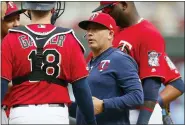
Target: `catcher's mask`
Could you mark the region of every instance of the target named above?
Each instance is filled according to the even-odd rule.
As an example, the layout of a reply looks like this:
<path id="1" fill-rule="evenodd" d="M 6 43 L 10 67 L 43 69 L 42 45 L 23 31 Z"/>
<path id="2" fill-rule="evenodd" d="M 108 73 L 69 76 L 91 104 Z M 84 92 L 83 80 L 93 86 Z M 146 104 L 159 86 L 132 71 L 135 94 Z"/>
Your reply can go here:
<path id="1" fill-rule="evenodd" d="M 58 18 L 64 13 L 65 7 L 65 2 L 63 2 L 63 6 L 62 7 L 62 2 L 60 1 L 23 1 L 25 2 L 21 2 L 21 6 L 23 10 L 35 10 L 46 11 L 53 10 L 52 13 L 53 13 L 51 19 L 51 24 L 53 24 L 54 25 L 57 19 Z M 31 15 L 28 11 L 28 14 L 24 14 L 31 19 Z"/>

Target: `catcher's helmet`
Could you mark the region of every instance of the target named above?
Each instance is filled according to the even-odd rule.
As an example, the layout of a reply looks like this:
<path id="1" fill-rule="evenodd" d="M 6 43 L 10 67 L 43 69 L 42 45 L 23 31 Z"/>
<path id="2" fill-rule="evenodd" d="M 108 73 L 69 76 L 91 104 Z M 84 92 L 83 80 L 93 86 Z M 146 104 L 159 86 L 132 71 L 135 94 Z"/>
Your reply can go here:
<path id="1" fill-rule="evenodd" d="M 54 7 L 54 10 L 53 15 L 51 19 L 51 23 L 53 24 L 55 23 L 57 18 L 58 18 L 64 13 L 65 7 L 65 2 L 63 2 L 63 7 L 60 1 L 56 2 L 58 1 L 23 1 L 21 5 L 23 10 L 32 10 L 47 11 L 52 10 Z M 30 15 L 27 16 L 31 19 Z"/>
<path id="2" fill-rule="evenodd" d="M 22 9 L 31 10 L 36 10 L 47 11 L 52 9 L 55 8 L 56 2 L 57 1 L 26 1 L 22 2 Z"/>

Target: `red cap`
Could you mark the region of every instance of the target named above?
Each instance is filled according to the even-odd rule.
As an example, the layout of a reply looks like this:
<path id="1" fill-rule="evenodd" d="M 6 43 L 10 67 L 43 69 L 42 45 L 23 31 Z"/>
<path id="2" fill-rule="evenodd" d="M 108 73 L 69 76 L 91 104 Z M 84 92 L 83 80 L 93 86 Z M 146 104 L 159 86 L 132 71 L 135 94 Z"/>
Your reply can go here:
<path id="1" fill-rule="evenodd" d="M 91 23 L 96 23 L 102 25 L 106 27 L 110 30 L 114 30 L 115 32 L 116 28 L 116 23 L 114 19 L 108 14 L 104 13 L 93 13 L 93 14 L 89 19 L 89 20 L 82 21 L 78 24 L 80 28 L 85 29 L 83 30 L 87 30 L 87 28 L 90 22 Z"/>
<path id="2" fill-rule="evenodd" d="M 26 11 L 24 10 L 18 10 L 17 6 L 16 5 L 16 4 L 11 1 L 10 2 L 6 2 L 7 4 L 7 8 L 4 18 L 6 18 L 10 16 L 16 14 L 14 15 L 19 14 L 20 14 Z"/>
<path id="3" fill-rule="evenodd" d="M 100 6 L 91 12 L 96 12 L 101 10 L 111 5 L 112 4 L 116 3 L 117 2 L 119 1 L 100 1 Z"/>
<path id="4" fill-rule="evenodd" d="M 100 1 L 100 5 L 112 4 L 116 2 L 117 1 Z"/>

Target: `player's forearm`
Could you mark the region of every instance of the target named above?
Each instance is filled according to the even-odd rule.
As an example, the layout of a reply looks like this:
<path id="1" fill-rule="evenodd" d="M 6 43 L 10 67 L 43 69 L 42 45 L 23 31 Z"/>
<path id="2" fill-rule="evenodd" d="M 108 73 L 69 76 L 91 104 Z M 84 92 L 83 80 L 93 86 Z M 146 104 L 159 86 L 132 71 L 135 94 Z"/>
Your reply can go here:
<path id="1" fill-rule="evenodd" d="M 92 97 L 90 89 L 86 80 L 86 78 L 82 78 L 84 79 L 79 80 L 72 84 L 74 96 L 75 96 L 76 102 L 80 110 L 83 114 L 87 123 L 88 124 L 92 125 L 96 125 L 96 120 L 94 114 L 94 110 L 93 106 Z"/>
<path id="2" fill-rule="evenodd" d="M 144 103 L 140 108 L 140 112 L 138 117 L 137 124 L 141 125 L 140 124 L 142 125 L 144 124 L 148 124 L 148 123 L 153 112 L 154 106 L 155 108 L 156 102 L 154 101 L 144 101 Z"/>
<path id="3" fill-rule="evenodd" d="M 161 82 L 160 78 L 154 77 L 150 77 L 152 78 L 147 78 L 143 80 L 142 81 L 143 86 L 144 98 L 145 101 L 152 101 L 156 102 L 158 98 L 158 93 L 161 86 Z"/>
<path id="4" fill-rule="evenodd" d="M 184 83 L 182 79 L 180 78 L 176 80 L 171 82 L 168 84 L 167 85 L 163 91 L 161 91 L 160 96 L 158 99 L 158 101 L 161 107 L 166 107 L 164 106 L 169 104 L 169 103 L 177 98 L 184 93 Z M 167 93 L 169 94 L 166 94 Z"/>
<path id="5" fill-rule="evenodd" d="M 115 110 L 124 110 L 125 108 L 130 109 L 136 106 L 143 104 L 144 97 L 143 92 L 141 85 L 141 83 L 137 80 L 139 79 L 134 79 L 136 80 L 133 80 L 129 82 L 130 84 L 125 91 L 126 92 L 123 96 L 117 97 L 106 99 L 102 100 L 104 101 L 104 111 Z"/>
<path id="6" fill-rule="evenodd" d="M 158 78 L 152 77 L 154 78 L 147 78 L 142 81 L 143 83 L 144 99 L 144 104 L 140 107 L 140 111 L 138 119 L 137 124 L 148 124 L 150 118 L 152 114 L 154 107 L 155 107 L 158 96 L 159 89 L 161 85 L 160 79 Z"/>
<path id="7" fill-rule="evenodd" d="M 8 85 L 9 81 L 5 79 L 1 78 L 1 102 L 2 102 L 5 96 L 5 95 L 8 90 Z"/>
<path id="8" fill-rule="evenodd" d="M 69 116 L 75 118 L 76 118 L 76 112 L 77 106 L 76 102 L 72 102 L 72 103 L 69 107 Z"/>

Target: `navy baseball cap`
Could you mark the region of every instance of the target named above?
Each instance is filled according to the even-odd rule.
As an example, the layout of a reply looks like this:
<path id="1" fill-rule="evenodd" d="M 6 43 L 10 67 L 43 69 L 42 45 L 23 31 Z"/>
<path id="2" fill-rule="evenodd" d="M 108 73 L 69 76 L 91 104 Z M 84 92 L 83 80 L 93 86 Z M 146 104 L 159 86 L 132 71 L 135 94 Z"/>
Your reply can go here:
<path id="1" fill-rule="evenodd" d="M 88 25 L 91 23 L 95 23 L 105 26 L 107 29 L 115 31 L 116 29 L 116 23 L 114 19 L 108 14 L 104 13 L 93 13 L 93 15 L 88 19 L 90 20 L 86 20 L 82 21 L 78 24 L 80 28 L 85 29 L 83 30 L 87 30 Z"/>
<path id="2" fill-rule="evenodd" d="M 100 1 L 100 6 L 98 7 L 94 10 L 91 12 L 96 12 L 102 10 L 107 7 L 113 4 L 119 2 L 117 1 Z"/>

